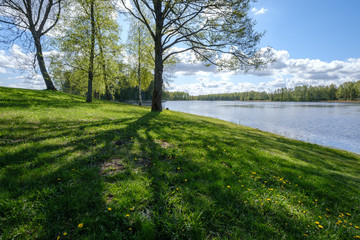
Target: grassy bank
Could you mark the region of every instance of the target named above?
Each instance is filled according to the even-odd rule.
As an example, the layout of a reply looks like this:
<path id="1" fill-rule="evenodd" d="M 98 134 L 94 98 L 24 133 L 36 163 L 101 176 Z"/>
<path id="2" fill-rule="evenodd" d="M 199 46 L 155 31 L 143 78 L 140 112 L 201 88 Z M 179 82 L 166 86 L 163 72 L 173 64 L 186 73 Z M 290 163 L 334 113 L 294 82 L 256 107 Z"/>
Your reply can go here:
<path id="1" fill-rule="evenodd" d="M 284 138 L 276 135 L 218 120 L 165 110 L 162 114 L 151 113 L 149 108 L 99 101 L 88 104 L 80 97 L 54 92 L 0 88 L 0 239 L 208 239 L 353 239 L 360 236 L 360 155 Z"/>

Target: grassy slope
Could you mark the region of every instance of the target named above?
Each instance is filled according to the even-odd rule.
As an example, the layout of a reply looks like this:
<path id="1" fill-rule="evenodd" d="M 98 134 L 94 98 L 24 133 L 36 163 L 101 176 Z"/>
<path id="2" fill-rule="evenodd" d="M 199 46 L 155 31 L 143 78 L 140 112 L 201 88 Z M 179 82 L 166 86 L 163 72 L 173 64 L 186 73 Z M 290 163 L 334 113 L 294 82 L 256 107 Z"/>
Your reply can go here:
<path id="1" fill-rule="evenodd" d="M 83 98 L 56 92 L 0 88 L 0 239 L 55 239 L 59 236 L 63 239 L 329 239 L 351 239 L 360 234 L 360 169 L 360 156 L 351 153 L 287 139 L 276 135 L 218 120 L 169 111 L 158 114 L 149 112 L 149 108 L 97 101 L 91 104 L 85 103 Z"/>

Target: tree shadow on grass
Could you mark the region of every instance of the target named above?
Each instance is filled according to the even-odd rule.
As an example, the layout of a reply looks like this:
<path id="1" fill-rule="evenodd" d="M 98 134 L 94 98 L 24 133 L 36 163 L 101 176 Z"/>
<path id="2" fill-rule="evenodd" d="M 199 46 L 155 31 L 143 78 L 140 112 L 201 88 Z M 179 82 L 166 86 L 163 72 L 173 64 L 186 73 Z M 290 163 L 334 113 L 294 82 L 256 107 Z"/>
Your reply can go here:
<path id="1" fill-rule="evenodd" d="M 277 189 L 279 196 L 302 195 L 301 191 L 315 192 L 327 201 L 345 206 L 345 202 L 354 203 L 350 195 L 330 201 L 334 193 L 326 195 L 321 184 L 313 184 L 297 179 L 300 172 L 302 176 L 314 175 L 312 166 L 293 170 L 293 166 L 285 161 L 287 156 L 311 163 L 319 156 L 309 150 L 308 155 L 298 156 L 297 148 L 301 148 L 302 144 L 288 141 L 279 149 L 279 139 L 265 140 L 262 135 L 253 131 L 243 131 L 220 124 L 211 123 L 203 120 L 192 121 L 182 117 L 171 117 L 167 114 L 147 113 L 139 108 L 138 116 L 119 120 L 102 120 L 90 122 L 63 122 L 59 128 L 54 128 L 57 122 L 49 123 L 45 128 L 46 135 L 30 136 L 35 126 L 27 125 L 15 131 L 30 131 L 23 136 L 31 140 L 27 146 L 25 142 L 12 142 L 18 151 L 1 154 L 6 157 L 2 165 L 0 184 L 1 188 L 1 213 L 3 229 L 1 233 L 4 238 L 13 237 L 16 231 L 22 239 L 54 239 L 65 232 L 70 239 L 191 239 L 217 238 L 228 239 L 244 238 L 249 239 L 278 239 L 285 236 L 289 239 L 300 239 L 307 230 L 308 220 L 298 217 L 288 206 L 294 207 L 292 200 L 280 202 L 276 195 L 266 195 L 261 189 L 262 182 L 252 175 L 252 170 L 267 180 L 266 187 Z M 357 180 L 337 173 L 320 172 L 317 176 L 329 184 L 353 184 Z M 299 190 L 294 186 L 287 186 L 286 192 L 277 181 L 271 179 L 273 174 L 280 174 L 285 178 L 311 188 Z M 75 139 L 64 144 L 50 141 L 62 136 Z M 280 156 L 263 154 L 274 150 L 281 152 Z M 319 148 L 320 153 L 325 155 L 321 160 L 331 156 Z M 267 197 L 271 198 L 271 202 L 260 205 Z M 337 180 L 333 180 L 333 174 L 337 174 Z M 84 227 L 77 227 L 81 222 Z M 48 140 L 46 144 L 39 143 Z M 280 204 L 275 204 L 275 198 Z"/>

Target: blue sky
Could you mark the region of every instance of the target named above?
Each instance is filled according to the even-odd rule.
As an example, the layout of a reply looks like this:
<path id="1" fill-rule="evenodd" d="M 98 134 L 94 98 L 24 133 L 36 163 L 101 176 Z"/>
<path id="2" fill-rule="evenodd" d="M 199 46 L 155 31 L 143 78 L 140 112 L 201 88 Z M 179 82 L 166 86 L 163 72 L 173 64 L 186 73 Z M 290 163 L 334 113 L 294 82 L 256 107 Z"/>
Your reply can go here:
<path id="1" fill-rule="evenodd" d="M 171 71 L 173 76 L 166 88 L 171 91 L 186 91 L 193 95 L 213 93 L 251 91 L 272 91 L 280 87 L 292 87 L 305 84 L 314 85 L 321 85 L 340 84 L 347 81 L 355 81 L 360 80 L 360 48 L 359 44 L 360 32 L 358 25 L 360 21 L 360 0 L 339 1 L 325 0 L 260 0 L 254 4 L 250 14 L 257 22 L 256 29 L 261 32 L 266 31 L 265 35 L 258 47 L 271 47 L 279 60 L 263 71 L 236 74 L 232 72 L 218 72 L 215 67 L 205 67 L 200 63 L 190 64 L 183 59 L 191 59 L 191 54 L 185 54 L 181 56 L 182 62 Z M 21 55 L 21 49 L 14 49 L 10 51 L 0 50 L 0 85 L 5 86 L 44 89 L 42 79 L 25 77 L 20 72 L 16 71 L 17 67 L 13 65 L 13 60 Z M 124 36 L 127 28 L 123 26 Z"/>

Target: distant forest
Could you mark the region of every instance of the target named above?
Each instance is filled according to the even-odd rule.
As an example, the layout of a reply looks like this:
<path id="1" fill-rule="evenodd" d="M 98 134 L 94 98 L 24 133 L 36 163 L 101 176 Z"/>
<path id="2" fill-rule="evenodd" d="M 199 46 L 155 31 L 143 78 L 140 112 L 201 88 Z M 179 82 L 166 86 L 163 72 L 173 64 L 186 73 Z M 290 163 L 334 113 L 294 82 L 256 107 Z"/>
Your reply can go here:
<path id="1" fill-rule="evenodd" d="M 292 88 L 282 88 L 278 89 L 272 93 L 250 91 L 250 92 L 229 93 L 192 96 L 185 92 L 164 92 L 164 99 L 169 100 L 230 100 L 249 101 L 253 100 L 270 101 L 295 101 L 300 102 L 323 101 L 360 101 L 360 81 L 355 82 L 346 82 L 337 87 L 336 85 L 324 86 L 309 86 L 305 85 Z"/>

